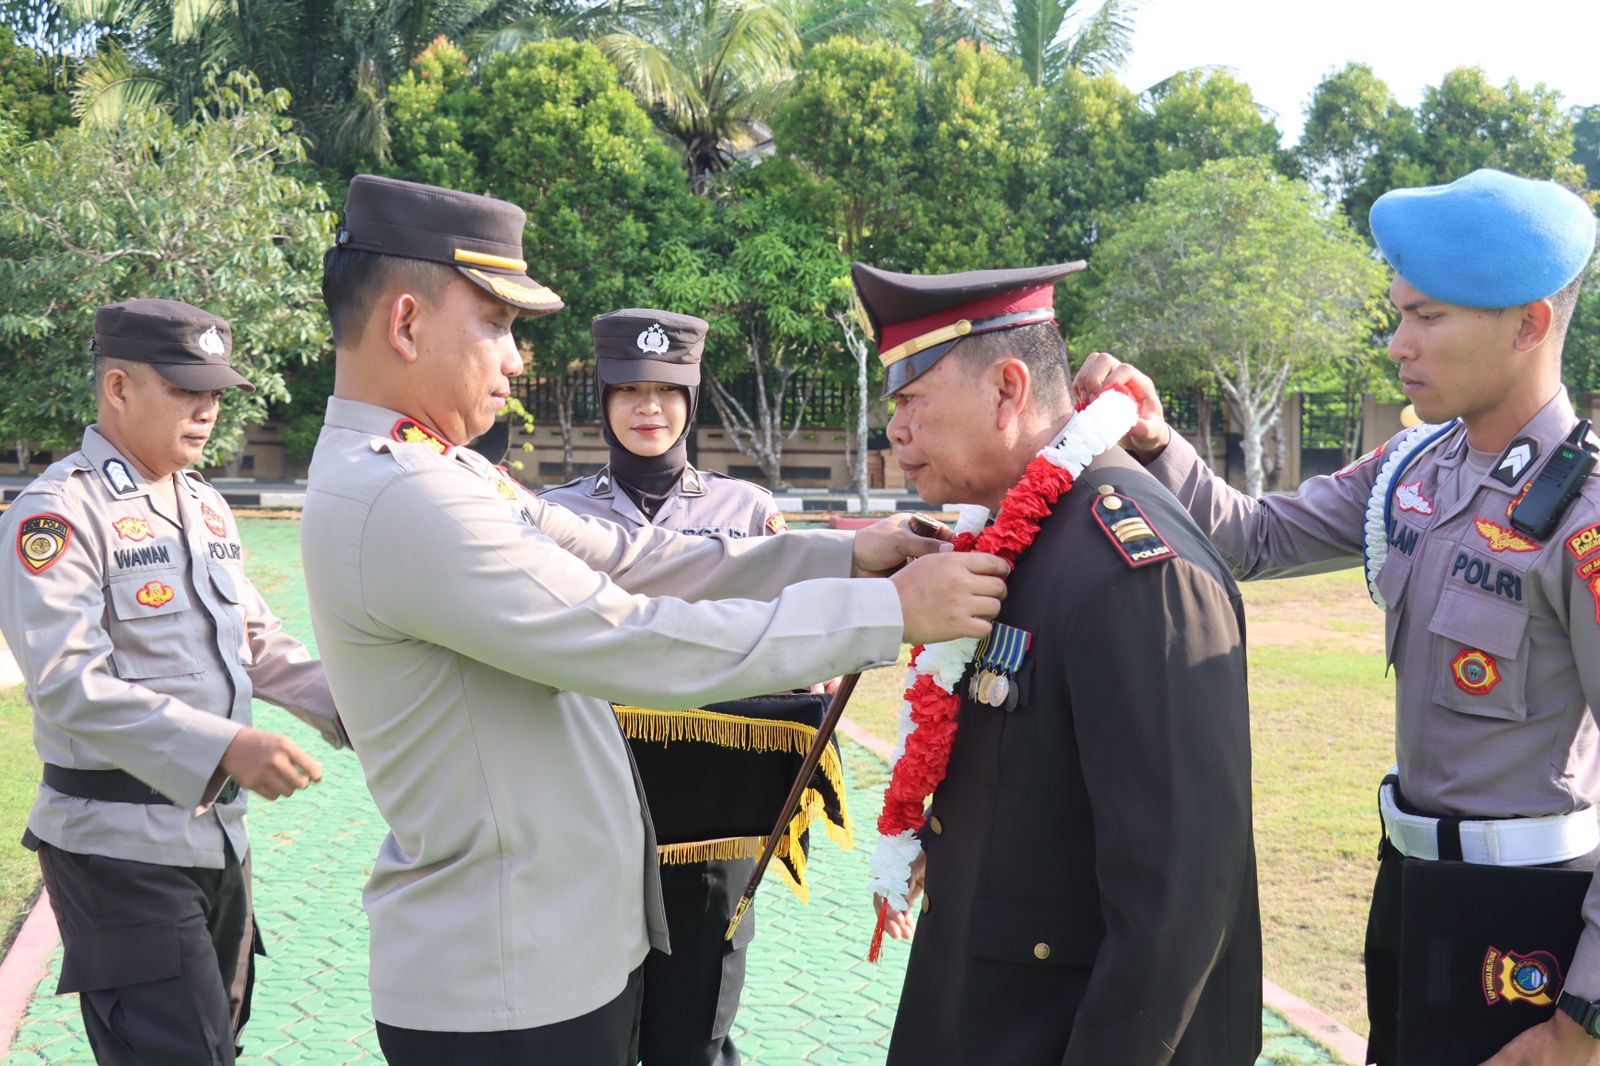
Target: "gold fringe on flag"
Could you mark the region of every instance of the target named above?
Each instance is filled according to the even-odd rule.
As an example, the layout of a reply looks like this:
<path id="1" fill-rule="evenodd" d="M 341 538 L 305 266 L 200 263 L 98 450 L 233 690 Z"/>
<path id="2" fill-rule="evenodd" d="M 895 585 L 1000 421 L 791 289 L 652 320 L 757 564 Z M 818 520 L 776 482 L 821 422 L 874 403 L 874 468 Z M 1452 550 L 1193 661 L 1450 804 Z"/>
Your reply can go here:
<path id="1" fill-rule="evenodd" d="M 665 711 L 626 705 L 613 706 L 624 734 L 631 740 L 668 744 L 675 741 L 695 741 L 749 751 L 781 751 L 803 756 L 816 736 L 815 726 L 778 719 L 756 719 L 703 710 Z M 818 766 L 838 802 L 838 819 L 830 817 L 826 798 L 818 788 L 806 788 L 801 794 L 800 809 L 790 823 L 775 852 L 775 869 L 801 902 L 809 902 L 809 886 L 805 883 L 806 854 L 801 842 L 806 832 L 817 823 L 823 824 L 830 840 L 848 851 L 855 847 L 839 752 L 830 744 L 824 751 Z M 663 865 L 758 857 L 767 842 L 763 835 L 661 845 L 657 848 Z"/>

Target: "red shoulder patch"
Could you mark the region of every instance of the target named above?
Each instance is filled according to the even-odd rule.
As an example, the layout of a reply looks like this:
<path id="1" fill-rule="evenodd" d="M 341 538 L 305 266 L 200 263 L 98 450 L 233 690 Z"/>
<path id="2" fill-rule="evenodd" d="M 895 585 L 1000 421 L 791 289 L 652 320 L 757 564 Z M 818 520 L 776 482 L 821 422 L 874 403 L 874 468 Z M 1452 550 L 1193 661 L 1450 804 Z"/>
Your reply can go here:
<path id="1" fill-rule="evenodd" d="M 406 443 L 419 443 L 427 446 L 438 454 L 447 455 L 451 447 L 447 441 L 436 433 L 413 418 L 403 417 L 396 422 L 391 430 L 391 436 L 394 440 Z"/>
<path id="2" fill-rule="evenodd" d="M 1379 446 L 1353 460 L 1335 472 L 1333 476 L 1342 478 L 1347 476 L 1368 463 L 1380 457 L 1384 450 L 1385 444 L 1380 444 Z"/>
<path id="3" fill-rule="evenodd" d="M 1132 498 L 1113 492 L 1101 492 L 1094 497 L 1092 508 L 1095 520 L 1130 567 L 1140 567 L 1177 557 L 1175 552 L 1149 522 L 1139 505 Z"/>
<path id="4" fill-rule="evenodd" d="M 18 557 L 30 573 L 37 575 L 49 569 L 64 555 L 71 542 L 73 529 L 69 522 L 56 514 L 44 513 L 26 518 L 19 526 L 17 545 Z"/>
<path id="5" fill-rule="evenodd" d="M 766 520 L 765 527 L 768 533 L 773 534 L 781 533 L 787 531 L 788 527 L 786 519 L 781 512 L 775 512 Z"/>

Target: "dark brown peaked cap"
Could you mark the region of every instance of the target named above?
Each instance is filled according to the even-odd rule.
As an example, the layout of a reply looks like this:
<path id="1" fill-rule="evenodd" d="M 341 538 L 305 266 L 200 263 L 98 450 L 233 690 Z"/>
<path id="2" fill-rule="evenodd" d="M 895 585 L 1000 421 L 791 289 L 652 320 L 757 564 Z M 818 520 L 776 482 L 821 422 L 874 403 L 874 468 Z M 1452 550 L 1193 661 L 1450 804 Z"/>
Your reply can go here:
<path id="1" fill-rule="evenodd" d="M 343 220 L 336 234 L 337 247 L 437 262 L 454 266 L 469 280 L 502 301 L 534 316 L 558 311 L 565 305 L 554 292 L 528 276 L 522 246 L 526 213 L 517 205 L 495 198 L 364 173 L 353 178 L 347 192 Z"/>
<path id="2" fill-rule="evenodd" d="M 615 311 L 596 317 L 591 324 L 599 377 L 607 386 L 639 381 L 657 381 L 686 386 L 698 386 L 701 380 L 700 363 L 708 323 L 693 316 L 652 309 L 629 308 Z"/>
<path id="3" fill-rule="evenodd" d="M 183 390 L 203 392 L 235 387 L 254 392 L 256 387 L 229 365 L 233 339 L 228 321 L 182 301 L 140 298 L 103 306 L 96 310 L 92 352 L 100 356 L 145 363 L 154 367 L 165 379 Z"/>
<path id="4" fill-rule="evenodd" d="M 886 398 L 935 365 L 962 337 L 1054 320 L 1053 289 L 1056 280 L 1086 268 L 1085 261 L 1012 269 L 979 270 L 939 275 L 915 275 L 882 270 L 857 261 L 851 267 L 861 325 L 878 347 L 880 360 L 886 368 L 885 394 Z"/>

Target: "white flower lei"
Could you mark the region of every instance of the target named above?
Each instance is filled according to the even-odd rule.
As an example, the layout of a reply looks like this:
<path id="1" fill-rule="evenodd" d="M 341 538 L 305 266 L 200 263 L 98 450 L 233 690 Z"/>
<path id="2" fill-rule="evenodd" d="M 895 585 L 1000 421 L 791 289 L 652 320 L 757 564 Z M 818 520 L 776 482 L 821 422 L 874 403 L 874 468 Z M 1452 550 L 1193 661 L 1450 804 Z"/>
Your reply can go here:
<path id="1" fill-rule="evenodd" d="M 1137 404 L 1127 395 L 1119 391 L 1107 391 L 1070 419 L 1062 433 L 1038 455 L 1077 478 L 1092 460 L 1120 440 L 1137 421 Z M 913 831 L 905 830 L 891 836 L 880 835 L 870 862 L 872 891 L 888 900 L 889 907 L 897 912 L 907 910 L 911 866 L 922 850 L 920 841 Z M 910 690 L 919 675 L 927 675 L 946 695 L 954 693 L 980 642 L 974 638 L 960 638 L 925 646 L 914 668 L 908 670 L 905 689 Z M 959 505 L 956 532 L 981 533 L 989 516 L 989 509 L 980 505 Z M 907 738 L 915 730 L 909 701 L 902 697 L 899 735 L 893 758 L 896 763 L 904 753 Z"/>

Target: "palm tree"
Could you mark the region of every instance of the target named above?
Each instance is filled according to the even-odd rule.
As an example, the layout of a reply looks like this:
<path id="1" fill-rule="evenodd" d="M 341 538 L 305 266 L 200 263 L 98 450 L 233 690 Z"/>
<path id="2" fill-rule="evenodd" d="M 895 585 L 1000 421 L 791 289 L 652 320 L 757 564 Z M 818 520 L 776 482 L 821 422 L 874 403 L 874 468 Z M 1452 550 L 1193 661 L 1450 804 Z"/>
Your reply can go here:
<path id="1" fill-rule="evenodd" d="M 160 105 L 186 117 L 208 70 L 249 68 L 267 88 L 285 88 L 291 95 L 290 111 L 305 130 L 315 162 L 344 172 L 357 163 L 382 164 L 388 152 L 387 87 L 436 36 L 476 39 L 506 26 L 532 27 L 542 19 L 552 23 L 585 5 L 569 0 L 400 0 L 381 4 L 363 0 L 63 0 L 60 6 L 77 26 L 96 36 L 96 51 L 80 70 L 75 92 L 77 110 L 85 121 L 114 123 L 131 111 Z"/>
<path id="2" fill-rule="evenodd" d="M 616 67 L 623 82 L 655 116 L 658 126 L 680 144 L 692 189 L 703 194 L 709 187 L 709 175 L 728 169 L 733 160 L 732 140 L 758 133 L 757 125 L 771 113 L 792 75 L 792 63 L 801 47 L 794 23 L 785 9 L 764 0 L 669 0 L 661 4 L 617 3 L 601 25 L 596 44 Z"/>
<path id="3" fill-rule="evenodd" d="M 1013 0 L 1009 51 L 1021 61 L 1032 85 L 1051 86 L 1067 69 L 1076 69 L 1090 75 L 1112 72 L 1124 65 L 1130 53 L 1137 0 L 1105 0 L 1096 11 L 1079 19 L 1076 31 L 1063 36 L 1063 28 L 1078 6 L 1078 0 Z"/>

